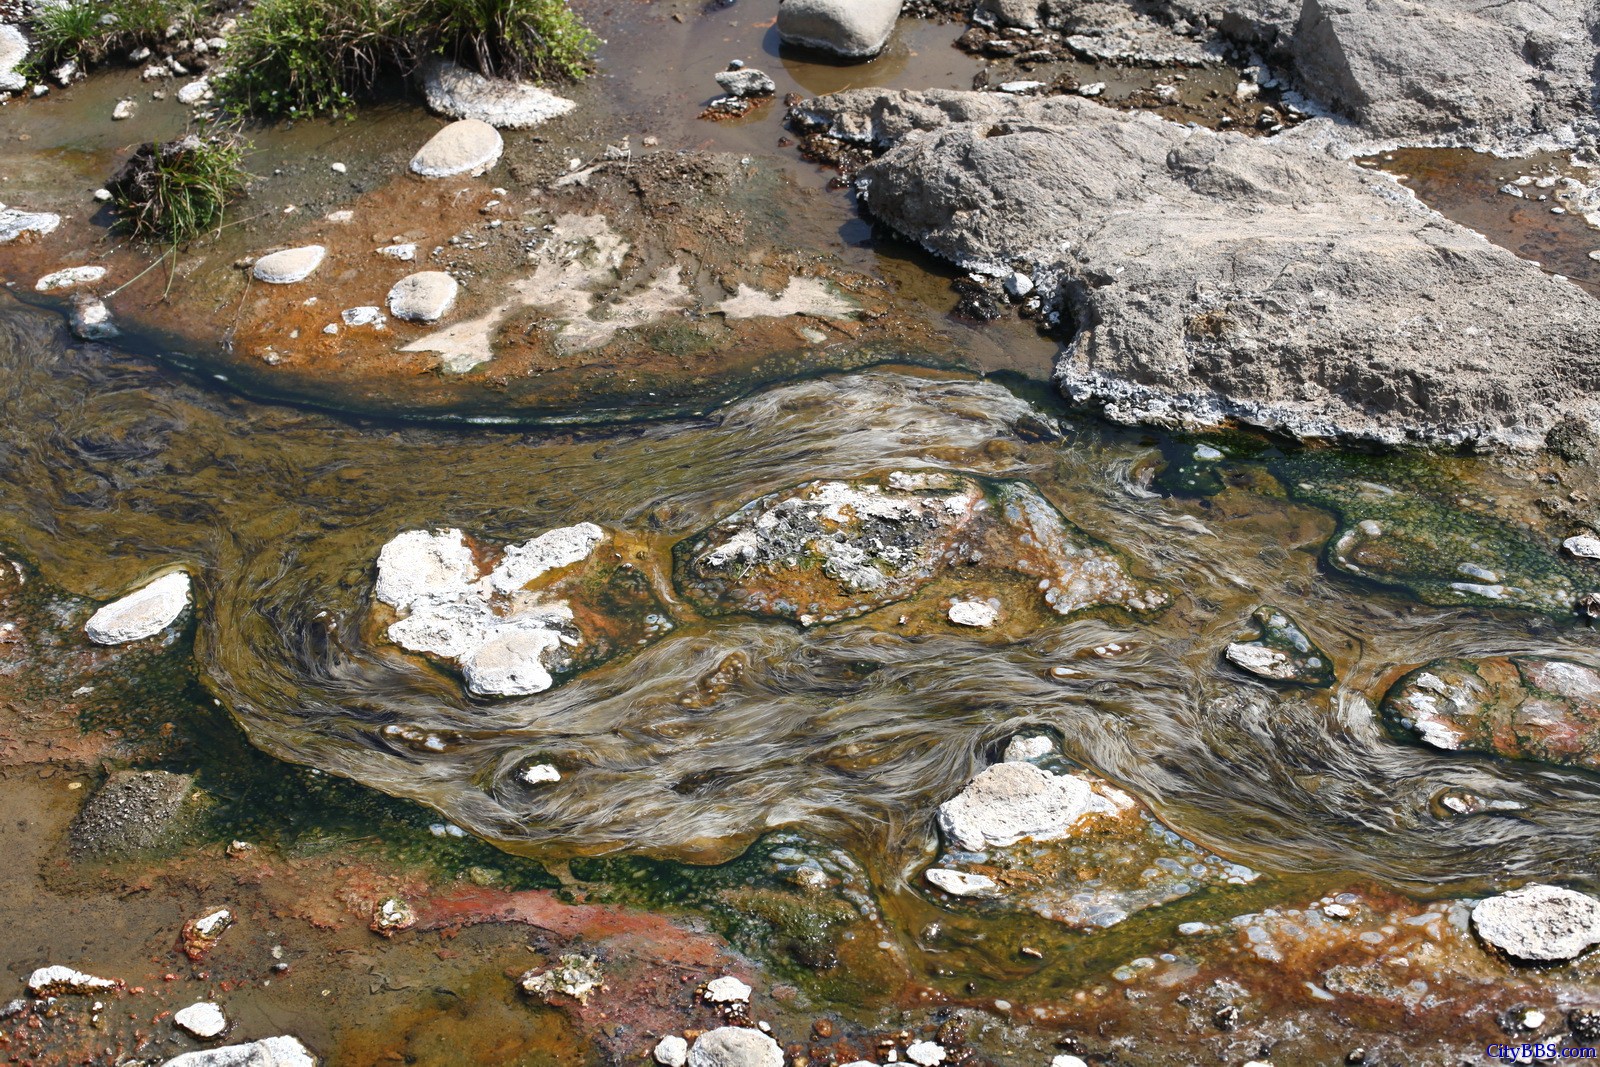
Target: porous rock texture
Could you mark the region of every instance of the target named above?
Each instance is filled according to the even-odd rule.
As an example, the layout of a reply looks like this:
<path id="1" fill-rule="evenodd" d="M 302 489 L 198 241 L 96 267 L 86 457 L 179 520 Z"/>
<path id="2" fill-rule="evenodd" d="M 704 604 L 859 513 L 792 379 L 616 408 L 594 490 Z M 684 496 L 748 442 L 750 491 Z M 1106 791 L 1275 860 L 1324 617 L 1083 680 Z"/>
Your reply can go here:
<path id="1" fill-rule="evenodd" d="M 1539 447 L 1547 430 L 1570 416 L 1593 424 L 1600 415 L 1600 370 L 1591 359 L 1600 301 L 1425 208 L 1392 179 L 1350 165 L 1326 151 L 1317 122 L 1268 140 L 1208 131 L 1071 97 L 1029 99 L 981 92 L 851 90 L 798 104 L 794 116 L 811 128 L 882 151 L 859 172 L 859 187 L 869 212 L 904 236 L 967 270 L 1002 277 L 1019 270 L 1033 278 L 1044 315 L 1056 318 L 1071 338 L 1056 367 L 1060 387 L 1073 400 L 1099 405 L 1114 420 L 1165 425 L 1214 425 L 1233 420 L 1308 437 L 1521 448 Z"/>

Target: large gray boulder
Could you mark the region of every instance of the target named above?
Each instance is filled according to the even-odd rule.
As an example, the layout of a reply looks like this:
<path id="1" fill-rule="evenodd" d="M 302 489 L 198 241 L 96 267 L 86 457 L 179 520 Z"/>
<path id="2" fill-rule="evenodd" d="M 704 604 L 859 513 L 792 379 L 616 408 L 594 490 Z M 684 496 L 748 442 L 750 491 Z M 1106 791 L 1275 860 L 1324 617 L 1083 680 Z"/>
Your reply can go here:
<path id="1" fill-rule="evenodd" d="M 1071 338 L 1056 367 L 1061 389 L 1074 400 L 1096 404 L 1119 422 L 1213 426 L 1233 419 L 1302 436 L 1530 448 L 1566 416 L 1600 424 L 1600 368 L 1592 359 L 1600 301 L 1425 208 L 1392 179 L 1344 163 L 1319 147 L 1320 122 L 1268 140 L 1215 133 L 1070 97 L 1019 99 L 1004 94 L 854 90 L 799 104 L 795 116 L 837 136 L 885 150 L 859 173 L 863 200 L 873 215 L 930 251 L 970 271 L 1005 277 L 1018 270 L 1033 279 L 1045 316 L 1056 319 Z"/>
<path id="2" fill-rule="evenodd" d="M 777 30 L 784 43 L 831 52 L 847 58 L 860 59 L 870 58 L 882 50 L 891 34 L 901 9 L 901 0 L 781 0 L 777 20 Z"/>

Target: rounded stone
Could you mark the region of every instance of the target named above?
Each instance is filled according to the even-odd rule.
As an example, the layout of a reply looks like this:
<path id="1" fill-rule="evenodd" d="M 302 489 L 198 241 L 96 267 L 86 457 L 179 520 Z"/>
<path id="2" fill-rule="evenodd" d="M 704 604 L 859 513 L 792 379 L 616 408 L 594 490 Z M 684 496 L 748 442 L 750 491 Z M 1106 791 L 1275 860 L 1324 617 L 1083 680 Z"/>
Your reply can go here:
<path id="1" fill-rule="evenodd" d="M 62 269 L 43 276 L 36 282 L 35 289 L 39 292 L 50 292 L 98 282 L 106 276 L 107 268 L 97 265 L 89 265 Z"/>
<path id="2" fill-rule="evenodd" d="M 439 271 L 426 271 L 410 275 L 396 283 L 388 293 L 387 302 L 391 315 L 404 320 L 421 323 L 435 323 L 453 307 L 460 286 L 450 274 Z"/>
<path id="3" fill-rule="evenodd" d="M 479 176 L 497 164 L 503 150 L 503 138 L 494 127 L 478 119 L 464 119 L 452 123 L 438 132 L 413 157 L 409 168 L 416 174 L 430 178 L 441 178 L 462 175 Z"/>
<path id="4" fill-rule="evenodd" d="M 784 1059 L 780 1046 L 770 1037 L 757 1030 L 741 1027 L 722 1027 L 705 1032 L 696 1040 L 688 1056 L 688 1067 L 782 1067 Z"/>
<path id="5" fill-rule="evenodd" d="M 443 58 L 436 58 L 423 67 L 424 94 L 429 107 L 436 112 L 454 119 L 474 119 L 502 129 L 520 129 L 532 127 L 571 111 L 576 105 L 573 101 L 559 96 L 535 85 L 518 81 L 488 78 Z"/>
<path id="6" fill-rule="evenodd" d="M 1600 942 L 1600 900 L 1571 890 L 1535 883 L 1504 894 L 1479 901 L 1472 910 L 1472 923 L 1480 938 L 1488 944 L 1516 959 L 1543 962 L 1565 961 L 1574 958 Z"/>
<path id="7" fill-rule="evenodd" d="M 325 247 L 320 245 L 310 245 L 296 248 L 286 249 L 263 256 L 254 264 L 253 275 L 257 280 L 271 284 L 290 284 L 302 281 L 314 273 L 324 260 L 326 253 Z"/>
<path id="8" fill-rule="evenodd" d="M 109 645 L 128 643 L 158 634 L 178 618 L 190 601 L 191 582 L 188 575 L 180 571 L 167 574 L 132 593 L 99 609 L 85 625 L 85 634 L 95 643 Z"/>
<path id="9" fill-rule="evenodd" d="M 656 1062 L 664 1067 L 684 1067 L 687 1060 L 688 1043 L 683 1037 L 676 1035 L 667 1035 L 662 1038 L 655 1047 L 653 1055 Z"/>
<path id="10" fill-rule="evenodd" d="M 784 43 L 827 51 L 849 58 L 869 58 L 882 50 L 892 32 L 901 9 L 901 0 L 781 0 L 778 10 L 777 29 Z"/>
<path id="11" fill-rule="evenodd" d="M 175 1025 L 197 1038 L 206 1039 L 217 1037 L 226 1031 L 229 1024 L 224 1014 L 217 1005 L 207 1002 L 198 1002 L 176 1012 L 173 1017 Z"/>
<path id="12" fill-rule="evenodd" d="M 560 637 L 551 629 L 510 630 L 492 637 L 460 660 L 468 691 L 481 696 L 521 696 L 534 694 L 548 690 L 554 681 L 544 660 L 560 651 Z"/>

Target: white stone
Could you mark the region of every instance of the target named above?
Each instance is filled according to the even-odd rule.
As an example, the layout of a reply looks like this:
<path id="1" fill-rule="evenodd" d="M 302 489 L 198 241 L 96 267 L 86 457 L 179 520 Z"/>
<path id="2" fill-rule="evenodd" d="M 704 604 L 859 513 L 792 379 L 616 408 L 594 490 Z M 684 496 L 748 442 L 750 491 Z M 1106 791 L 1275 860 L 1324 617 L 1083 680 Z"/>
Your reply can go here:
<path id="1" fill-rule="evenodd" d="M 1050 1067 L 1088 1067 L 1088 1064 L 1078 1056 L 1064 1054 L 1053 1057 Z"/>
<path id="2" fill-rule="evenodd" d="M 1082 86 L 1077 90 L 1080 95 L 1086 97 L 1096 97 L 1102 94 L 1106 88 L 1106 83 L 1102 82 L 1097 82 Z"/>
<path id="3" fill-rule="evenodd" d="M 37 969 L 31 973 L 27 983 L 28 990 L 34 997 L 45 997 L 72 994 L 84 995 L 116 988 L 116 981 L 101 978 L 60 965 L 53 965 Z"/>
<path id="4" fill-rule="evenodd" d="M 938 821 L 949 842 L 970 852 L 1009 845 L 1025 838 L 1051 840 L 1070 835 L 1079 821 L 1094 814 L 1118 815 L 1132 807 L 1132 799 L 1107 784 L 1090 782 L 1076 775 L 1055 775 L 1030 763 L 1006 762 L 992 765 L 975 777 L 960 794 L 939 806 Z"/>
<path id="5" fill-rule="evenodd" d="M 409 262 L 415 259 L 417 247 L 414 243 L 401 243 L 381 247 L 376 251 L 381 255 L 405 262 Z"/>
<path id="6" fill-rule="evenodd" d="M 930 868 L 925 873 L 926 880 L 936 887 L 954 896 L 963 897 L 975 897 L 992 895 L 997 890 L 997 884 L 989 877 L 979 874 L 974 874 L 943 868 Z"/>
<path id="7" fill-rule="evenodd" d="M 469 691 L 483 696 L 519 696 L 540 693 L 550 688 L 554 680 L 544 661 L 561 648 L 560 636 L 554 631 L 545 629 L 522 630 L 514 629 L 494 636 L 461 658 L 463 674 Z"/>
<path id="8" fill-rule="evenodd" d="M 418 151 L 410 163 L 410 170 L 423 177 L 438 178 L 466 175 L 475 176 L 483 174 L 497 163 L 503 151 L 503 139 L 495 127 L 476 119 L 464 119 L 452 123 L 441 130 Z"/>
<path id="9" fill-rule="evenodd" d="M 395 536 L 380 551 L 377 563 L 378 578 L 374 593 L 379 600 L 399 610 L 409 609 L 415 602 L 426 597 L 455 596 L 479 576 L 477 564 L 461 530 L 450 528 L 439 531 L 411 530 Z"/>
<path id="10" fill-rule="evenodd" d="M 594 523 L 584 522 L 573 526 L 556 528 L 526 542 L 508 547 L 501 561 L 490 574 L 489 583 L 496 592 L 505 594 L 514 593 L 550 571 L 571 565 L 589 557 L 605 535 L 605 531 Z"/>
<path id="11" fill-rule="evenodd" d="M 706 1032 L 699 1037 L 691 1048 L 687 1062 L 688 1067 L 783 1067 L 784 1057 L 781 1048 L 771 1037 L 756 1030 L 743 1027 L 721 1027 Z"/>
<path id="12" fill-rule="evenodd" d="M 353 210 L 345 209 L 341 209 L 330 212 L 324 218 L 329 222 L 337 224 L 344 224 L 353 221 L 355 214 Z"/>
<path id="13" fill-rule="evenodd" d="M 707 983 L 703 994 L 706 1001 L 714 1003 L 748 1003 L 753 988 L 733 976 L 722 976 Z"/>
<path id="14" fill-rule="evenodd" d="M 10 208 L 0 210 L 0 244 L 6 244 L 28 233 L 43 236 L 50 234 L 59 226 L 61 219 L 59 215 L 45 212 L 29 212 Z"/>
<path id="15" fill-rule="evenodd" d="M 660 1040 L 655 1047 L 653 1055 L 656 1062 L 664 1067 L 684 1067 L 687 1061 L 688 1053 L 688 1043 L 683 1037 L 676 1035 L 667 1035 Z"/>
<path id="16" fill-rule="evenodd" d="M 533 785 L 556 782 L 562 779 L 559 770 L 551 764 L 537 764 L 526 767 L 518 777 L 524 784 Z"/>
<path id="17" fill-rule="evenodd" d="M 211 88 L 207 78 L 203 77 L 180 88 L 176 95 L 180 103 L 191 106 L 209 100 L 211 96 Z"/>
<path id="18" fill-rule="evenodd" d="M 1246 672 L 1262 677 L 1282 681 L 1292 681 L 1299 677 L 1299 671 L 1288 654 L 1257 643 L 1231 643 L 1226 647 L 1224 655 L 1227 660 Z"/>
<path id="19" fill-rule="evenodd" d="M 1588 895 L 1557 887 L 1534 883 L 1504 894 L 1481 900 L 1474 906 L 1471 917 L 1474 928 L 1485 942 L 1515 958 L 1532 961 L 1562 961 L 1574 958 L 1600 942 L 1600 901 Z"/>
<path id="20" fill-rule="evenodd" d="M 100 203 L 109 202 L 112 198 L 112 194 L 108 189 L 100 188 L 93 193 L 93 198 Z"/>
<path id="21" fill-rule="evenodd" d="M 26 87 L 27 79 L 17 70 L 26 60 L 29 49 L 27 39 L 16 26 L 8 24 L 0 24 L 0 92 L 17 92 Z"/>
<path id="22" fill-rule="evenodd" d="M 335 162 L 330 164 L 330 170 L 335 173 L 340 174 L 347 174 L 347 166 L 341 162 Z"/>
<path id="23" fill-rule="evenodd" d="M 1206 444 L 1199 444 L 1194 450 L 1194 455 L 1197 460 L 1205 462 L 1214 462 L 1224 458 L 1224 453 L 1218 449 Z"/>
<path id="24" fill-rule="evenodd" d="M 925 1067 L 936 1067 L 947 1059 L 947 1053 L 943 1046 L 931 1041 L 918 1041 L 908 1046 L 906 1050 L 907 1058 L 912 1062 Z"/>
<path id="25" fill-rule="evenodd" d="M 75 336 L 83 340 L 105 340 L 117 336 L 120 331 L 112 320 L 110 310 L 103 301 L 93 298 L 80 297 L 74 303 L 70 321 L 71 329 Z"/>
<path id="26" fill-rule="evenodd" d="M 714 77 L 719 86 L 725 93 L 738 98 L 772 95 L 776 90 L 776 85 L 772 78 L 763 71 L 754 68 L 742 69 L 717 72 Z"/>
<path id="27" fill-rule="evenodd" d="M 1055 751 L 1055 743 L 1049 735 L 1018 736 L 1010 740 L 1002 756 L 1003 762 L 1029 762 L 1051 754 Z"/>
<path id="28" fill-rule="evenodd" d="M 93 642 L 106 645 L 122 644 L 147 638 L 163 631 L 177 619 L 190 602 L 191 580 L 186 573 L 179 571 L 164 575 L 132 593 L 100 608 L 85 625 L 85 634 Z"/>
<path id="29" fill-rule="evenodd" d="M 36 282 L 35 289 L 39 292 L 49 292 L 97 282 L 103 279 L 108 272 L 104 266 L 90 265 L 62 269 L 43 276 Z"/>
<path id="30" fill-rule="evenodd" d="M 347 327 L 361 327 L 365 326 L 382 327 L 386 321 L 386 317 L 383 313 L 382 309 L 376 306 L 361 306 L 342 310 L 341 315 L 341 320 Z"/>
<path id="31" fill-rule="evenodd" d="M 1034 80 L 1018 80 L 999 84 L 999 91 L 1010 94 L 1025 94 L 1034 92 L 1045 87 L 1045 82 Z"/>
<path id="32" fill-rule="evenodd" d="M 426 323 L 436 322 L 452 308 L 460 287 L 452 275 L 439 271 L 426 271 L 410 275 L 394 284 L 387 297 L 387 304 L 391 314 L 407 321 Z"/>
<path id="33" fill-rule="evenodd" d="M 290 284 L 302 281 L 311 275 L 322 263 L 326 254 L 325 246 L 309 245 L 301 247 L 281 250 L 261 257 L 253 266 L 253 275 L 257 280 L 272 284 Z"/>
<path id="34" fill-rule="evenodd" d="M 1600 539 L 1592 535 L 1577 535 L 1563 540 L 1563 548 L 1573 557 L 1585 559 L 1600 559 Z"/>
<path id="35" fill-rule="evenodd" d="M 1034 290 L 1035 284 L 1029 275 L 1019 272 L 1013 272 L 1005 278 L 1003 285 L 1007 293 L 1014 298 L 1019 299 L 1025 298 Z"/>
<path id="36" fill-rule="evenodd" d="M 950 621 L 958 625 L 976 628 L 990 628 L 997 623 L 999 616 L 999 609 L 986 601 L 974 600 L 962 600 L 951 605 L 947 613 Z"/>
<path id="37" fill-rule="evenodd" d="M 227 1030 L 229 1024 L 225 1015 L 216 1004 L 208 1002 L 198 1002 L 176 1012 L 173 1017 L 175 1025 L 197 1038 L 208 1039 L 219 1036 Z"/>
<path id="38" fill-rule="evenodd" d="M 499 128 L 520 129 L 532 127 L 569 112 L 577 106 L 574 102 L 527 82 L 488 78 L 443 58 L 435 58 L 423 66 L 423 93 L 430 109 L 451 118 L 477 121 Z"/>
<path id="39" fill-rule="evenodd" d="M 234 920 L 232 913 L 227 909 L 218 909 L 194 921 L 193 926 L 194 931 L 205 938 L 215 938 L 231 926 Z"/>
<path id="40" fill-rule="evenodd" d="M 291 1036 L 276 1036 L 244 1044 L 187 1052 L 166 1061 L 161 1067 L 317 1067 L 317 1060 L 301 1042 Z"/>
<path id="41" fill-rule="evenodd" d="M 120 121 L 132 118 L 136 110 L 136 102 L 130 98 L 124 98 L 115 105 L 111 116 L 114 121 Z"/>

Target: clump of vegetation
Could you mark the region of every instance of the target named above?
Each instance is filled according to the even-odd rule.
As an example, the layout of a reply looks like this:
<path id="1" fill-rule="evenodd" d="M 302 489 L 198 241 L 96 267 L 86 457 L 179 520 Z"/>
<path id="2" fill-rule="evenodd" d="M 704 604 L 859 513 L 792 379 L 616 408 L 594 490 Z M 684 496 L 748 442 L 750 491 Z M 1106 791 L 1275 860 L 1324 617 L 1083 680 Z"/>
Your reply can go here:
<path id="1" fill-rule="evenodd" d="M 67 3 L 39 4 L 27 28 L 34 44 L 31 62 L 38 73 L 70 61 L 91 64 L 100 62 L 113 53 L 158 44 L 166 39 L 169 26 L 192 27 L 201 15 L 199 9 L 188 0 L 68 0 Z"/>
<path id="2" fill-rule="evenodd" d="M 348 113 L 356 98 L 372 89 L 381 77 L 409 75 L 428 56 L 447 56 L 486 75 L 551 81 L 577 80 L 587 73 L 598 39 L 561 0 L 264 0 L 239 22 L 228 69 L 215 80 L 221 95 L 235 111 L 282 117 Z"/>
<path id="3" fill-rule="evenodd" d="M 205 137 L 190 135 L 171 142 L 142 145 L 107 187 L 112 195 L 112 206 L 122 227 L 138 239 L 180 246 L 221 223 L 227 204 L 243 190 L 248 176 L 243 165 L 245 147 L 233 133 L 223 133 Z"/>

